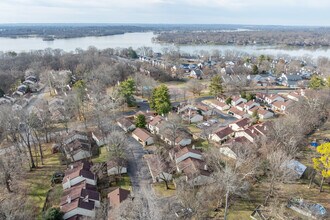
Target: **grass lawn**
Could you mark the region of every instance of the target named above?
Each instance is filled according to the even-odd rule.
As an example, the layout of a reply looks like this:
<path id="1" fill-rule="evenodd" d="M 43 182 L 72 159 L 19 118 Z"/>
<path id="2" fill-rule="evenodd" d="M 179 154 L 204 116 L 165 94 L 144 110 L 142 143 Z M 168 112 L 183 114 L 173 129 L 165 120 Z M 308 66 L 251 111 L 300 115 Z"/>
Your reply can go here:
<path id="1" fill-rule="evenodd" d="M 44 206 L 46 199 L 47 194 L 50 189 L 52 189 L 51 182 L 51 178 L 54 172 L 61 171 L 65 170 L 65 166 L 61 165 L 59 159 L 59 154 L 51 154 L 50 148 L 50 144 L 44 146 L 44 166 L 39 163 L 39 167 L 32 171 L 26 173 L 24 181 L 22 184 L 24 184 L 27 190 L 28 198 L 33 205 L 36 210 L 38 214 L 38 219 L 41 219 L 42 214 L 42 210 Z M 48 198 L 54 205 L 59 203 L 60 196 L 56 192 L 54 198 Z M 61 187 L 61 183 L 60 186 L 55 186 L 57 192 Z"/>
<path id="2" fill-rule="evenodd" d="M 190 132 L 194 134 L 202 132 L 201 131 L 201 129 L 197 128 L 196 125 L 192 124 L 191 124 L 187 127 L 190 131 Z"/>
<path id="3" fill-rule="evenodd" d="M 131 186 L 132 186 L 130 179 L 130 178 L 127 174 L 123 174 L 125 175 L 122 175 L 120 182 L 119 180 L 118 183 L 114 184 L 115 187 L 119 187 L 124 189 L 131 190 Z"/>
<path id="4" fill-rule="evenodd" d="M 104 185 L 103 183 L 103 187 L 99 185 L 99 189 L 102 197 L 105 198 L 108 194 L 108 193 L 112 191 L 118 187 L 131 191 L 132 185 L 130 179 L 130 178 L 127 174 L 123 174 L 121 177 L 121 180 L 120 180 L 116 182 L 114 179 L 116 177 L 108 177 L 105 179 L 103 179 Z"/>
<path id="5" fill-rule="evenodd" d="M 175 187 L 173 183 L 170 183 L 168 184 L 170 189 L 166 189 L 166 187 L 165 183 L 156 183 L 152 184 L 152 186 L 156 195 L 160 197 L 167 197 L 174 196 L 175 194 Z"/>
<path id="6" fill-rule="evenodd" d="M 94 163 L 98 163 L 107 162 L 108 160 L 108 154 L 106 146 L 101 146 L 99 150 L 100 150 L 100 152 L 98 156 L 92 159 L 93 164 Z"/>
<path id="7" fill-rule="evenodd" d="M 193 143 L 195 145 L 196 149 L 201 149 L 206 150 L 209 146 L 208 142 L 206 141 L 208 140 L 200 139 L 196 139 L 198 140 L 194 140 Z"/>

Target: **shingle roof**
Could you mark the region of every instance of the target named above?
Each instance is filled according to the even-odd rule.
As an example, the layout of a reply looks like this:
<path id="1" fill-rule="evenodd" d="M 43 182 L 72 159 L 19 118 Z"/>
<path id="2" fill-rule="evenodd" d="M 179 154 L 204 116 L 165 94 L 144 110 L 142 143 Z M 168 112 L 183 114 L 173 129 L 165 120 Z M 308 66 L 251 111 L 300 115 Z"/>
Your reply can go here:
<path id="1" fill-rule="evenodd" d="M 179 152 L 176 153 L 176 158 L 178 158 L 190 152 L 190 153 L 199 154 L 197 155 L 202 155 L 201 152 L 201 151 L 187 147 L 182 148 Z"/>
<path id="2" fill-rule="evenodd" d="M 250 123 L 250 120 L 247 118 L 242 118 L 244 119 L 240 119 L 230 124 L 235 124 L 239 127 L 242 128 L 246 126 Z"/>
<path id="3" fill-rule="evenodd" d="M 162 117 L 158 115 L 159 116 L 154 117 L 149 123 L 151 126 L 155 126 L 160 122 L 165 119 L 162 118 L 164 117 Z"/>
<path id="4" fill-rule="evenodd" d="M 218 136 L 218 137 L 222 139 L 223 138 L 224 138 L 229 135 L 235 132 L 229 127 L 223 127 L 225 128 L 221 128 L 214 133 Z"/>
<path id="5" fill-rule="evenodd" d="M 62 212 L 66 213 L 79 207 L 80 208 L 89 210 L 93 210 L 95 207 L 95 202 L 90 200 L 84 200 L 83 198 L 79 198 L 74 200 L 69 203 L 67 203 L 60 208 Z"/>
<path id="6" fill-rule="evenodd" d="M 133 134 L 143 141 L 145 141 L 149 138 L 153 136 L 150 133 L 144 129 L 140 128 L 136 128 L 133 132 Z"/>
<path id="7" fill-rule="evenodd" d="M 204 161 L 193 158 L 188 158 L 178 163 L 177 165 L 182 172 L 188 176 L 188 178 L 200 174 L 207 176 L 211 174 L 206 170 L 204 169 L 206 165 L 206 164 Z"/>
<path id="8" fill-rule="evenodd" d="M 120 188 L 117 188 L 108 194 L 108 198 L 110 203 L 110 206 L 116 206 L 120 204 L 123 201 L 129 197 L 131 191 Z"/>
<path id="9" fill-rule="evenodd" d="M 120 118 L 117 122 L 119 123 L 126 128 L 127 128 L 133 125 L 133 123 L 128 119 L 124 117 L 122 118 Z"/>
<path id="10" fill-rule="evenodd" d="M 79 176 L 81 176 L 87 179 L 91 179 L 94 180 L 96 178 L 94 174 L 88 169 L 88 170 L 83 167 L 85 166 L 80 166 L 76 167 L 73 167 L 73 168 L 66 171 L 63 179 L 63 183 L 67 182 L 69 179 L 73 179 Z"/>

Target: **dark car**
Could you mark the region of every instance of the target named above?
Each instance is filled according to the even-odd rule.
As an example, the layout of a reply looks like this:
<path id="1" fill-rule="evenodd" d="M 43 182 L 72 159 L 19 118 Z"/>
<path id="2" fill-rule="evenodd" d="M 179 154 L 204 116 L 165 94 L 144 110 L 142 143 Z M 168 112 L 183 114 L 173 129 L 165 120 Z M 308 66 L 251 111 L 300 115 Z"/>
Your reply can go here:
<path id="1" fill-rule="evenodd" d="M 52 175 L 51 183 L 52 182 L 54 184 L 56 184 L 61 183 L 64 177 L 65 176 L 63 172 L 59 171 L 58 171 L 56 172 Z"/>

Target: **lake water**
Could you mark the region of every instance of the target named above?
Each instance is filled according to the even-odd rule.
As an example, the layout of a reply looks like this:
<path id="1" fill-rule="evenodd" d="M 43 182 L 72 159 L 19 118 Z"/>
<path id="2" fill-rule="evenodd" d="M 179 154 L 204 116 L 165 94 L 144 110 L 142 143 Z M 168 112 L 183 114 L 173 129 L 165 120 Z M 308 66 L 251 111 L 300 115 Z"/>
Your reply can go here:
<path id="1" fill-rule="evenodd" d="M 131 47 L 134 49 L 144 46 L 152 47 L 155 52 L 162 52 L 165 47 L 174 46 L 167 44 L 161 44 L 152 42 L 152 39 L 155 35 L 151 32 L 145 32 L 143 33 L 127 33 L 122 35 L 118 35 L 99 37 L 89 37 L 66 39 L 57 39 L 54 41 L 44 41 L 40 38 L 18 38 L 14 39 L 10 38 L 0 38 L 0 51 L 13 51 L 18 52 L 34 50 L 41 50 L 46 48 L 61 49 L 68 52 L 73 51 L 77 48 L 86 49 L 90 46 L 94 46 L 99 49 L 112 48 L 124 48 Z M 194 53 L 203 50 L 212 52 L 211 51 L 216 49 L 221 51 L 230 50 L 235 50 L 257 55 L 264 54 L 274 55 L 285 54 L 292 56 L 301 56 L 308 55 L 314 58 L 321 56 L 330 57 L 330 48 L 311 49 L 301 48 L 285 49 L 273 47 L 261 46 L 245 46 L 223 45 L 184 45 L 179 47 L 181 52 Z"/>

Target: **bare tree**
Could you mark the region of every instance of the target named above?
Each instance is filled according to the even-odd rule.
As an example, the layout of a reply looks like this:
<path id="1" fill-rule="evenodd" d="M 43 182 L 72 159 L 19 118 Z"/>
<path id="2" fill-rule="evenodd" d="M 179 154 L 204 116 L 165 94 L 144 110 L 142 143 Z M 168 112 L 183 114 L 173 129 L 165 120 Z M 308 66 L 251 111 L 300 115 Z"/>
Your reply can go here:
<path id="1" fill-rule="evenodd" d="M 5 196 L 3 200 L 0 200 L 0 219 L 9 220 L 16 220 L 33 219 L 35 218 L 35 214 L 31 208 L 26 204 L 28 204 L 27 197 L 26 195 L 21 195 L 17 194 L 15 195 L 9 195 Z"/>
<path id="2" fill-rule="evenodd" d="M 191 79 L 188 83 L 187 86 L 188 92 L 189 90 L 192 94 L 196 96 L 196 95 L 200 96 L 203 89 L 204 88 L 200 81 L 199 81 L 195 79 Z"/>
<path id="3" fill-rule="evenodd" d="M 170 141 L 170 147 L 172 150 L 175 146 L 176 140 L 179 135 L 180 130 L 183 129 L 181 117 L 176 114 L 169 114 L 167 120 L 166 120 L 161 128 L 161 133 L 163 133 Z"/>
<path id="4" fill-rule="evenodd" d="M 23 164 L 23 158 L 16 154 L 12 152 L 6 152 L 4 155 L 0 156 L 0 183 L 5 186 L 5 187 L 9 193 L 13 192 L 13 188 L 12 187 L 15 183 L 15 182 L 23 172 L 22 170 Z"/>
<path id="5" fill-rule="evenodd" d="M 277 183 L 287 181 L 285 180 L 290 180 L 293 176 L 293 172 L 292 170 L 288 168 L 288 165 L 292 159 L 293 158 L 283 151 L 281 150 L 277 150 L 272 152 L 267 156 L 267 171 L 266 171 L 269 178 L 269 188 L 265 198 L 264 205 L 266 205 L 270 197 L 274 196 Z"/>
<path id="6" fill-rule="evenodd" d="M 113 131 L 106 137 L 108 145 L 107 146 L 109 160 L 115 162 L 118 168 L 117 172 L 121 177 L 121 169 L 125 166 L 127 158 L 126 152 L 126 148 L 128 143 L 126 135 L 123 132 L 119 131 Z"/>

